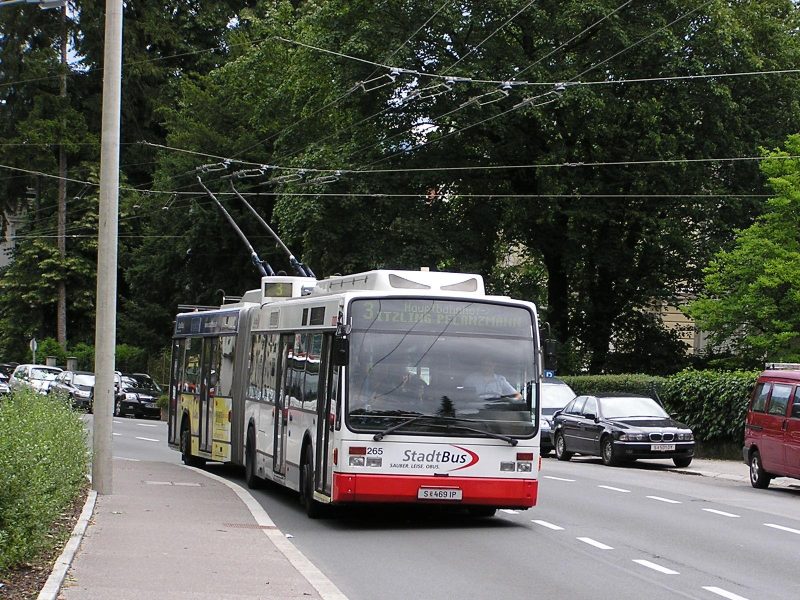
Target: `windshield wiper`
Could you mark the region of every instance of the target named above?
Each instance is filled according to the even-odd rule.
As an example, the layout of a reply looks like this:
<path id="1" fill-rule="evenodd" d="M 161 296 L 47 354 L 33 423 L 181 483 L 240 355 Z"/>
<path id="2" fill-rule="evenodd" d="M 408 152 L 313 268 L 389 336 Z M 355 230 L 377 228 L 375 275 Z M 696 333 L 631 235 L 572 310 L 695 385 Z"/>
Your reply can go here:
<path id="1" fill-rule="evenodd" d="M 448 430 L 453 429 L 478 433 L 490 438 L 499 439 L 508 443 L 512 446 L 518 445 L 518 440 L 509 436 L 477 428 L 461 425 L 453 424 L 452 421 L 462 421 L 473 422 L 472 420 L 430 415 L 417 415 L 396 424 L 380 432 L 376 433 L 372 438 L 376 441 L 381 441 L 386 435 L 404 427 L 409 424 L 424 419 L 430 419 L 434 422 L 427 424 L 432 427 Z"/>

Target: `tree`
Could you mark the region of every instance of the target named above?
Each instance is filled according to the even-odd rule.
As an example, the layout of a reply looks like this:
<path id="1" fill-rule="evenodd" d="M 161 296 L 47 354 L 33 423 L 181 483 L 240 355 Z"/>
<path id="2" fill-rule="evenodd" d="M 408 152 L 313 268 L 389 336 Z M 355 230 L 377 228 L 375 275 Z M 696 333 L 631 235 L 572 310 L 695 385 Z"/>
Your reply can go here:
<path id="1" fill-rule="evenodd" d="M 764 361 L 800 362 L 800 159 L 800 135 L 791 135 L 782 149 L 777 149 L 769 153 L 770 159 L 762 162 L 762 169 L 776 195 L 768 201 L 768 209 L 754 224 L 738 233 L 734 247 L 718 253 L 705 271 L 705 288 L 700 298 L 691 304 L 689 313 L 702 329 L 711 332 L 711 343 L 730 350 L 746 365 L 753 367 Z"/>

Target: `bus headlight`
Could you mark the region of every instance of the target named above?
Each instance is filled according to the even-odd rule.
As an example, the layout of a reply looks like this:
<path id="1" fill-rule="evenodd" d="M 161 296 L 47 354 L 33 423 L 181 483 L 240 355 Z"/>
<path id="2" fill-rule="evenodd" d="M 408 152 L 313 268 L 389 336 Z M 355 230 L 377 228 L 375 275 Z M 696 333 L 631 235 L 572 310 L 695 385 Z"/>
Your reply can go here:
<path id="1" fill-rule="evenodd" d="M 365 456 L 349 456 L 349 466 L 357 467 L 361 467 L 365 466 Z"/>

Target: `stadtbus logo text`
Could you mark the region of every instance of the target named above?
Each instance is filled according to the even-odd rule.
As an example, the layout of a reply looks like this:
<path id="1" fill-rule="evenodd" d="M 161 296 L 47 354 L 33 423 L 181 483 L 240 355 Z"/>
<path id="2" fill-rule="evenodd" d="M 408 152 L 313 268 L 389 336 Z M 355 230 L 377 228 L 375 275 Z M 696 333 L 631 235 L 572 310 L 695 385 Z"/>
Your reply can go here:
<path id="1" fill-rule="evenodd" d="M 442 468 L 455 467 L 448 470 L 457 470 L 469 467 L 477 463 L 480 457 L 474 452 L 470 450 L 456 446 L 457 451 L 449 450 L 433 450 L 428 452 L 412 450 L 405 450 L 402 457 L 402 463 L 422 466 L 425 465 L 425 468 Z"/>

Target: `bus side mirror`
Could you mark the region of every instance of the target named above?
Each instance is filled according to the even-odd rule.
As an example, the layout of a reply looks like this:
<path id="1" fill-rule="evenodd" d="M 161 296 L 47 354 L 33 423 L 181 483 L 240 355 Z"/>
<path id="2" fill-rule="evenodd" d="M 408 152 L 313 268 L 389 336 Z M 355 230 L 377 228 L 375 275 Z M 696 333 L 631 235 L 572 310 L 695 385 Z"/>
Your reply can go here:
<path id="1" fill-rule="evenodd" d="M 333 340 L 332 353 L 332 361 L 334 366 L 346 366 L 349 358 L 349 342 L 347 337 L 341 336 L 335 336 Z"/>

